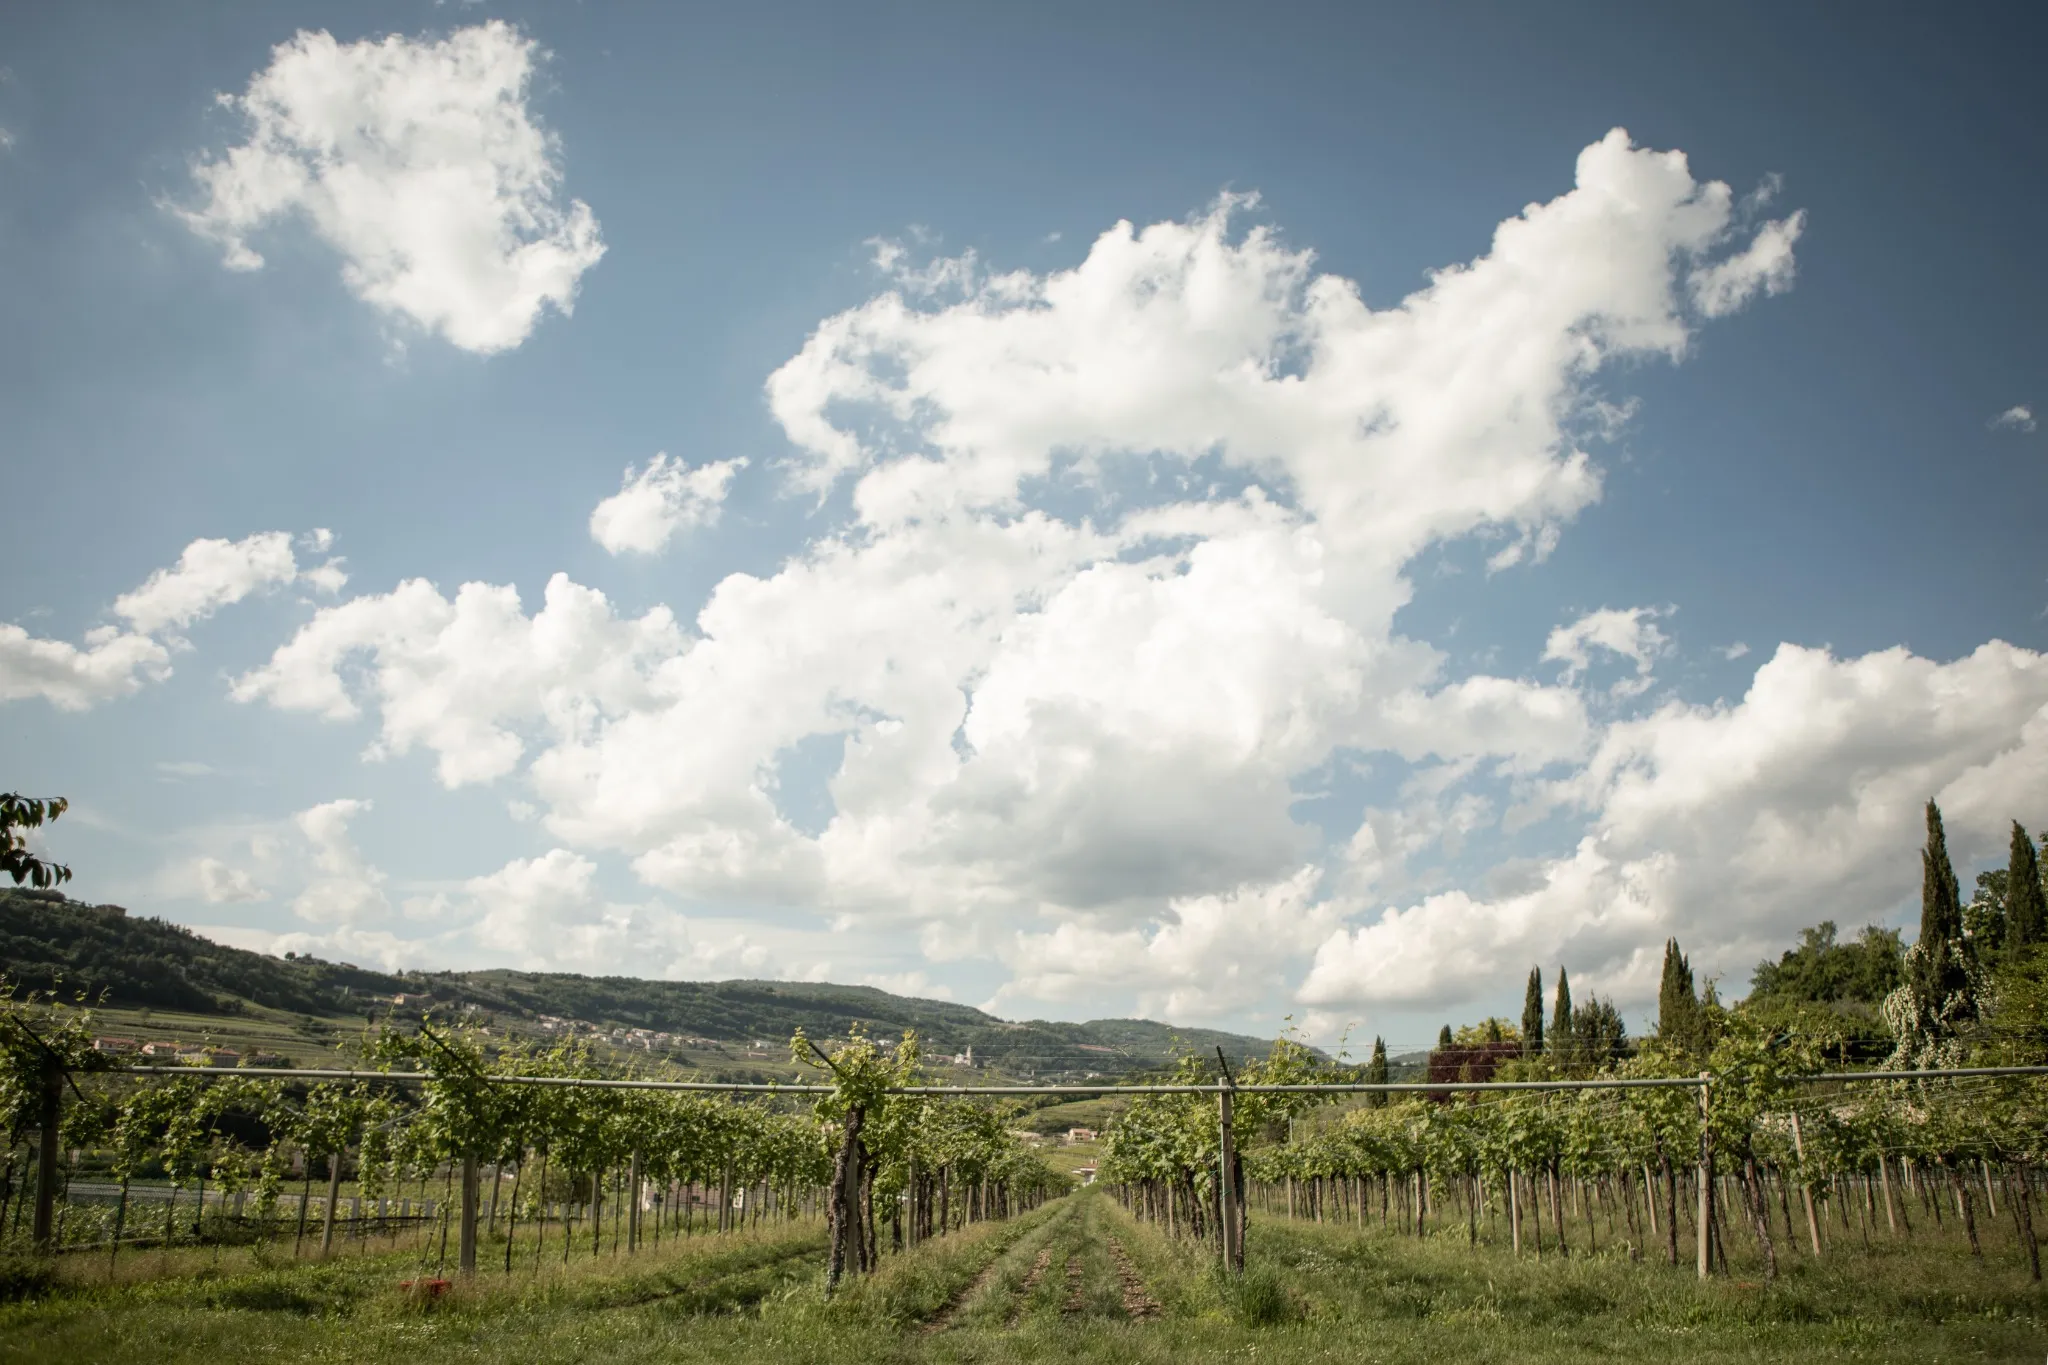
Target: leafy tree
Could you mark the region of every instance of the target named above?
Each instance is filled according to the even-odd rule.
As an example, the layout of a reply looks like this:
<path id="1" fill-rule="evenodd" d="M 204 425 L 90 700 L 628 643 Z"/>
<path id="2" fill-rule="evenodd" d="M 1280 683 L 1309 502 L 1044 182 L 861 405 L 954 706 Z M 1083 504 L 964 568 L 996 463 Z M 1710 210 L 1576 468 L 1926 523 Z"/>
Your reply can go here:
<path id="1" fill-rule="evenodd" d="M 1388 1080 L 1388 1059 L 1384 1039 L 1376 1035 L 1372 1053 L 1365 1072 L 1365 1082 L 1372 1084 L 1386 1084 Z M 1388 1100 L 1387 1092 L 1368 1092 L 1367 1105 L 1374 1108 L 1384 1107 Z"/>
<path id="2" fill-rule="evenodd" d="M 2048 944 L 2034 943 L 2009 951 L 1993 978 L 1997 1007 L 1989 1021 L 1988 1033 L 1993 1053 L 1984 1059 L 1998 1064 L 2037 1065 L 2048 1063 Z"/>
<path id="3" fill-rule="evenodd" d="M 1980 956 L 1995 957 L 2006 936 L 2009 871 L 2006 867 L 1979 872 L 1976 879 L 1976 891 L 1972 901 L 1963 907 L 1962 912 L 1966 935 Z"/>
<path id="4" fill-rule="evenodd" d="M 1827 1004 L 1849 1003 L 1876 1006 L 1901 983 L 1903 946 L 1899 932 L 1869 925 L 1854 942 L 1838 942 L 1836 925 L 1830 920 L 1801 931 L 1799 946 L 1782 954 L 1777 962 L 1761 961 L 1752 976 L 1750 1000 L 1754 1003 L 1766 999 Z"/>
<path id="5" fill-rule="evenodd" d="M 1521 1042 L 1521 1035 L 1517 1027 L 1506 1019 L 1496 1016 L 1488 1016 L 1476 1024 L 1460 1025 L 1453 1031 L 1453 1045 L 1460 1047 L 1483 1044 L 1496 1044 L 1504 1042 Z"/>
<path id="6" fill-rule="evenodd" d="M 2044 895 L 2039 862 L 2032 842 L 2023 827 L 2015 820 L 2012 829 L 2009 862 L 2006 872 L 2004 946 L 2018 950 L 2048 940 L 2048 895 Z"/>
<path id="7" fill-rule="evenodd" d="M 1532 966 L 1527 983 L 1522 1020 L 1522 1037 L 1530 1053 L 1541 1054 L 1544 1044 L 1543 996 L 1540 966 Z"/>
<path id="8" fill-rule="evenodd" d="M 1446 1023 L 1441 1029 L 1437 1047 L 1446 1049 L 1454 1046 L 1455 1042 L 1452 1027 Z"/>
<path id="9" fill-rule="evenodd" d="M 70 881 L 72 874 L 68 867 L 37 857 L 27 850 L 28 833 L 54 821 L 69 808 L 66 798 L 29 798 L 16 793 L 0 793 L 0 867 L 18 886 L 25 881 L 40 889 Z"/>
<path id="10" fill-rule="evenodd" d="M 1613 1003 L 1594 995 L 1585 1004 L 1574 1008 L 1572 1034 L 1574 1051 L 1577 1060 L 1596 1069 L 1607 1067 L 1626 1055 L 1629 1043 L 1623 1018 Z"/>

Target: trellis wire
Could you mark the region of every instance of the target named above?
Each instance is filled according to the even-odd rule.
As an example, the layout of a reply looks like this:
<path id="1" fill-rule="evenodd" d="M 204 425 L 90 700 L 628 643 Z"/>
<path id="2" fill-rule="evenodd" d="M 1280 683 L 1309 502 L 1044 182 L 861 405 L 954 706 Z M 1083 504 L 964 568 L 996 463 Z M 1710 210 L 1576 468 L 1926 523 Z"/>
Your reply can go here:
<path id="1" fill-rule="evenodd" d="M 932 1097 L 1068 1095 L 1270 1093 L 1424 1093 L 1697 1088 L 1718 1083 L 1721 1077 L 1710 1072 L 1694 1076 L 1497 1082 L 1339 1082 L 1284 1084 L 1233 1084 L 1227 1081 L 1199 1084 L 1125 1084 L 1037 1086 L 917 1086 L 888 1088 L 889 1094 Z M 819 1084 L 676 1081 L 647 1078 L 596 1078 L 491 1074 L 475 1077 L 446 1077 L 429 1072 L 255 1067 L 207 1068 L 135 1066 L 119 1069 L 130 1075 L 227 1078 L 255 1076 L 316 1081 L 377 1081 L 415 1083 L 461 1081 L 574 1088 L 770 1094 L 830 1094 L 832 1086 Z M 1915 1070 L 1785 1074 L 1777 1079 L 1786 1084 L 1847 1083 L 2048 1075 L 2048 1065 Z"/>

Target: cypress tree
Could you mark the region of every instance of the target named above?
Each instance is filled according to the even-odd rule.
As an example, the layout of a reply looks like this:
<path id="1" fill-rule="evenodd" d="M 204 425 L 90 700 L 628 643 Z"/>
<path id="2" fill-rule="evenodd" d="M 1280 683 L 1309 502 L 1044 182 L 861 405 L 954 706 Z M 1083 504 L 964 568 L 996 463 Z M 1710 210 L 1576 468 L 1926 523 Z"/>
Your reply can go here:
<path id="1" fill-rule="evenodd" d="M 2005 944 L 2015 950 L 2048 940 L 2048 896 L 2044 896 L 2038 859 L 2032 842 L 2024 828 L 2015 820 L 2012 830 L 2006 893 Z"/>
<path id="2" fill-rule="evenodd" d="M 1365 1075 L 1366 1083 L 1385 1084 L 1388 1080 L 1388 1062 L 1385 1044 L 1383 1038 L 1376 1036 L 1373 1050 Z M 1385 1092 L 1368 1092 L 1367 1105 L 1372 1108 L 1383 1107 L 1389 1098 Z"/>
<path id="3" fill-rule="evenodd" d="M 1553 1013 L 1549 1029 L 1549 1050 L 1562 1061 L 1570 1061 L 1574 1050 L 1574 1028 L 1572 1000 L 1566 971 L 1561 965 L 1559 974 Z"/>
<path id="4" fill-rule="evenodd" d="M 1920 935 L 1920 995 L 1929 1007 L 1939 1008 L 1941 1002 L 1967 988 L 1968 976 L 1956 950 L 1964 934 L 1959 885 L 1946 849 L 1945 834 L 1938 806 L 1930 798 L 1926 807 L 1927 843 L 1923 849 L 1923 908 Z"/>
<path id="5" fill-rule="evenodd" d="M 1920 935 L 1921 944 L 1926 945 L 1959 937 L 1963 928 L 1959 885 L 1946 849 L 1944 828 L 1938 806 L 1931 798 L 1926 805 L 1927 842 L 1923 850 L 1923 910 Z"/>
<path id="6" fill-rule="evenodd" d="M 1439 1049 L 1448 1049 L 1454 1046 L 1454 1040 L 1451 1025 L 1446 1024 L 1441 1028 L 1438 1044 Z"/>
<path id="7" fill-rule="evenodd" d="M 1658 1033 L 1661 1038 L 1689 1052 L 1698 1051 L 1700 1042 L 1700 1006 L 1694 991 L 1694 980 L 1688 962 L 1673 937 L 1667 941 L 1659 998 Z"/>
<path id="8" fill-rule="evenodd" d="M 1521 1023 L 1524 1052 L 1531 1054 L 1540 1054 L 1544 1047 L 1543 993 L 1540 967 L 1532 967 L 1528 980 Z"/>

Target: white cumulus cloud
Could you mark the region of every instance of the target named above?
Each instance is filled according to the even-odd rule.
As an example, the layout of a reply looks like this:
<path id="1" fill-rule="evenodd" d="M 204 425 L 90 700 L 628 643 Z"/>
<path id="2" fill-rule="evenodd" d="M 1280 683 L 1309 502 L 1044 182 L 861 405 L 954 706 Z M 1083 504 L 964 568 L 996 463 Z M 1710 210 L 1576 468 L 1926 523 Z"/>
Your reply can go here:
<path id="1" fill-rule="evenodd" d="M 1537 557 L 1600 492 L 1600 471 L 1575 438 L 1617 407 L 1591 384 L 1610 362 L 1683 355 L 1702 311 L 1688 305 L 1691 276 L 1727 252 L 1733 198 L 1725 185 L 1695 180 L 1683 155 L 1638 149 L 1618 130 L 1581 153 L 1574 187 L 1499 224 L 1487 251 L 1381 310 L 1229 198 L 1185 221 L 1111 227 L 1067 270 L 995 273 L 967 257 L 944 269 L 888 258 L 897 286 L 824 322 L 768 383 L 769 405 L 796 448 L 786 477 L 812 498 L 849 484 L 851 514 L 765 574 L 730 574 L 685 627 L 663 609 L 622 621 L 601 595 L 558 576 L 531 615 L 510 587 L 466 584 L 450 599 L 424 582 L 324 609 L 234 694 L 339 720 L 372 712 L 377 757 L 426 748 L 449 786 L 519 775 L 564 857 L 517 877 L 570 898 L 590 853 L 624 853 L 644 882 L 681 897 L 814 908 L 845 924 L 918 922 L 931 942 L 1000 957 L 1024 991 L 1075 998 L 1089 980 L 1180 1012 L 1231 1007 L 1279 984 L 1339 927 L 1331 888 L 1363 884 L 1364 851 L 1326 884 L 1313 877 L 1319 834 L 1295 815 L 1297 779 L 1350 751 L 1440 766 L 1431 820 L 1375 826 L 1382 867 L 1483 829 L 1495 805 L 1455 784 L 1490 773 L 1529 783 L 1550 764 L 1583 760 L 1599 736 L 1576 689 L 1509 677 L 1455 676 L 1442 652 L 1395 630 L 1417 554 L 1461 537 Z M 1235 953 L 1237 975 L 1204 983 L 1202 967 Z M 1643 619 L 1625 642 L 1648 658 L 1656 628 Z"/>
<path id="2" fill-rule="evenodd" d="M 510 24 L 494 21 L 436 39 L 396 36 L 344 44 L 325 32 L 302 32 L 278 46 L 241 95 L 220 98 L 248 121 L 248 139 L 194 168 L 203 201 L 181 212 L 193 229 L 223 244 L 230 268 L 252 270 L 264 264 L 249 238 L 274 220 L 297 216 L 343 259 L 343 282 L 358 297 L 471 351 L 485 354 L 516 347 L 528 337 L 544 307 L 570 312 L 580 278 L 604 253 L 596 217 L 582 200 L 562 201 L 560 148 L 535 120 L 528 97 L 541 50 Z"/>
<path id="3" fill-rule="evenodd" d="M 660 607 L 633 621 L 616 620 L 604 596 L 557 575 L 547 585 L 544 608 L 528 619 L 513 588 L 466 583 L 450 601 L 424 580 L 408 580 L 390 593 L 359 597 L 321 612 L 263 667 L 236 680 L 230 693 L 239 701 L 265 700 L 278 707 L 346 719 L 358 711 L 343 679 L 344 664 L 367 655 L 371 690 L 382 705 L 382 736 L 372 753 L 397 756 L 421 743 L 438 753 L 441 780 L 451 787 L 501 776 L 514 768 L 525 748 L 512 723 L 544 723 L 557 738 L 573 739 L 603 717 L 650 700 L 650 666 L 680 651 L 681 640 L 669 611 Z"/>
<path id="4" fill-rule="evenodd" d="M 2033 432 L 2037 427 L 2035 416 L 2031 407 L 2027 405 L 2014 405 L 1991 420 L 1989 426 L 1994 429 L 2016 430 L 2022 432 Z"/>
<path id="5" fill-rule="evenodd" d="M 175 632 L 257 592 L 303 579 L 324 593 L 336 593 L 346 584 L 346 575 L 333 559 L 309 569 L 300 569 L 288 533 L 266 531 L 233 543 L 223 539 L 198 539 L 187 545 L 176 565 L 155 571 L 140 587 L 116 599 L 113 609 L 134 631 L 145 634 Z"/>
<path id="6" fill-rule="evenodd" d="M 301 579 L 328 593 L 339 591 L 347 579 L 334 558 L 308 570 L 299 568 L 287 533 L 266 531 L 237 542 L 205 538 L 189 543 L 176 565 L 155 571 L 141 586 L 115 599 L 113 611 L 127 626 L 102 625 L 85 632 L 83 647 L 33 635 L 18 625 L 0 622 L 0 703 L 40 697 L 62 710 L 84 710 L 170 677 L 172 650 L 186 645 L 177 632 L 258 591 Z M 314 543 L 323 552 L 332 545 L 330 532 L 314 534 Z"/>
<path id="7" fill-rule="evenodd" d="M 749 463 L 742 458 L 707 463 L 693 468 L 660 453 L 642 469 L 627 468 L 619 492 L 598 503 L 588 523 L 592 537 L 610 553 L 659 553 L 676 533 L 715 524 L 735 474 Z"/>
<path id="8" fill-rule="evenodd" d="M 1804 926 L 1829 917 L 1849 926 L 1880 918 L 1917 884 L 1922 803 L 1933 796 L 1949 817 L 1951 847 L 1959 862 L 2002 848 L 2009 819 L 2039 825 L 2048 775 L 2048 657 L 1995 641 L 1946 665 L 1896 648 L 1849 659 L 1785 644 L 1759 669 L 1747 695 L 1734 705 L 1666 705 L 1608 727 L 1586 767 L 1550 785 L 1546 800 L 1591 815 L 1591 826 L 1575 850 L 1538 868 L 1527 890 L 1495 899 L 1451 889 L 1333 934 L 1319 949 L 1299 998 L 1310 1005 L 1452 1004 L 1496 987 L 1515 963 L 1564 961 L 1588 983 L 1635 1000 L 1653 998 L 1662 941 L 1677 933 L 1702 971 L 1731 973 L 1731 994 L 1740 994 L 1752 963 Z"/>
<path id="9" fill-rule="evenodd" d="M 361 927 L 365 922 L 385 918 L 390 908 L 385 891 L 386 875 L 366 860 L 351 837 L 350 825 L 357 816 L 371 809 L 371 802 L 358 799 L 341 799 L 323 803 L 298 813 L 293 819 L 309 850 L 314 874 L 292 902 L 293 911 L 300 917 L 317 924 Z"/>
<path id="10" fill-rule="evenodd" d="M 171 674 L 169 650 L 152 638 L 102 627 L 88 633 L 83 648 L 61 641 L 31 636 L 22 626 L 0 622 L 0 702 L 40 697 L 62 710 L 80 711 L 107 700 L 133 693 L 146 682 L 159 681 Z"/>

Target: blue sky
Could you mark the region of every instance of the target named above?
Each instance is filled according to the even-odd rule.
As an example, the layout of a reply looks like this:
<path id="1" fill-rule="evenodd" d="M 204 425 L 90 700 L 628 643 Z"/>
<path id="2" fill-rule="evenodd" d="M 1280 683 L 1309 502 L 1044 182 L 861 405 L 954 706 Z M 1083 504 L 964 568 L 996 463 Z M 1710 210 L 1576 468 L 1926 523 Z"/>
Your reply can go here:
<path id="1" fill-rule="evenodd" d="M 0 558 L 3 785 L 74 798 L 50 845 L 78 867 L 77 889 L 257 945 L 395 963 L 861 980 L 1054 1017 L 1133 1013 L 1268 1029 L 1283 1015 L 1410 1040 L 1515 1000 L 1531 961 L 1642 1008 L 1667 933 L 1731 982 L 1814 919 L 1898 921 L 1915 888 L 1918 803 L 1939 794 L 1964 857 L 1993 858 L 2013 817 L 2037 826 L 2048 745 L 2041 453 L 2040 98 L 2025 66 L 2042 26 L 2030 9 L 1674 9 L 1092 8 L 475 6 L 34 9 L 0 19 L 0 291 L 11 316 L 0 380 L 17 514 Z"/>

